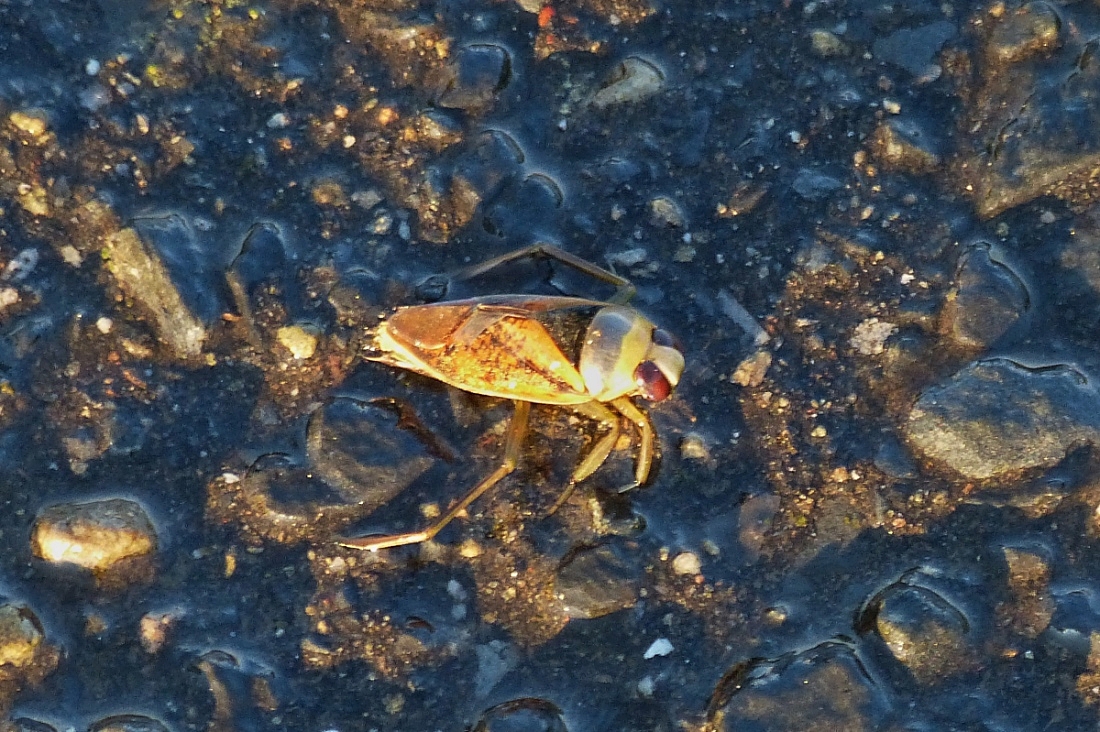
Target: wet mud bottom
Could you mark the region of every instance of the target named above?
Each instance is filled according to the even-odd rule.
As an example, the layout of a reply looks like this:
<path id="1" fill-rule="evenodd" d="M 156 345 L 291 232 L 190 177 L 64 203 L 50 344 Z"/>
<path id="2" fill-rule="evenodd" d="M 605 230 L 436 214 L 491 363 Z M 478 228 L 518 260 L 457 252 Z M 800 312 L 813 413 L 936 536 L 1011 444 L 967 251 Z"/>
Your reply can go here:
<path id="1" fill-rule="evenodd" d="M 0 6 L 0 241 L 0 728 L 6 732 L 238 730 L 553 732 L 1094 729 L 1100 713 L 1100 479 L 1100 210 L 1097 205 L 1100 8 L 1089 2 L 894 3 L 589 0 L 428 3 L 274 0 L 258 3 L 31 3 Z M 514 406 L 370 360 L 378 324 L 398 306 L 501 294 L 613 299 L 614 285 L 545 261 L 517 262 L 448 288 L 439 276 L 541 242 L 634 283 L 633 307 L 679 339 L 687 364 L 669 399 L 637 403 L 655 428 L 656 454 L 647 484 L 631 489 L 639 440 L 626 418 L 604 464 L 562 500 L 576 465 L 609 434 L 609 423 L 560 405 L 535 405 L 515 470 L 426 543 L 371 552 L 341 545 L 350 537 L 420 531 L 502 462 Z"/>

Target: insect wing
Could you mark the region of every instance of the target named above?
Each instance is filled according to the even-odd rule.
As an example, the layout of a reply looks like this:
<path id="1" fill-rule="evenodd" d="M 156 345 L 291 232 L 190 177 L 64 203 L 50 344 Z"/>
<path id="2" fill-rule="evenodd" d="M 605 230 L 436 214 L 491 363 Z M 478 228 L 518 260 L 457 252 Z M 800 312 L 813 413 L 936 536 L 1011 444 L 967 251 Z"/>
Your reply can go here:
<path id="1" fill-rule="evenodd" d="M 586 307 L 599 304 L 576 298 L 516 296 L 497 296 L 403 308 L 380 326 L 379 345 L 395 357 L 379 359 L 432 377 L 466 391 L 491 396 L 548 404 L 575 404 L 591 400 L 575 366 L 536 315 L 571 307 Z"/>

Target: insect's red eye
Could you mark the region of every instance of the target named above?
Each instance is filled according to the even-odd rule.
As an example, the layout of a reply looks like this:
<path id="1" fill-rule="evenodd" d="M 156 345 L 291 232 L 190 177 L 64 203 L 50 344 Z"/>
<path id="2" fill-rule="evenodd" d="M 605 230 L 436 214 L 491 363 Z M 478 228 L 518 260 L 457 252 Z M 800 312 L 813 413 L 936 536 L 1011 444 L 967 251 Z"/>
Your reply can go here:
<path id="1" fill-rule="evenodd" d="M 678 351 L 683 352 L 682 345 L 676 337 L 662 328 L 655 328 L 652 334 L 652 340 L 656 345 L 673 348 Z"/>
<path id="2" fill-rule="evenodd" d="M 655 363 L 651 361 L 644 361 L 638 365 L 634 373 L 635 382 L 638 388 L 639 395 L 651 401 L 661 401 L 667 398 L 672 390 L 671 384 Z"/>

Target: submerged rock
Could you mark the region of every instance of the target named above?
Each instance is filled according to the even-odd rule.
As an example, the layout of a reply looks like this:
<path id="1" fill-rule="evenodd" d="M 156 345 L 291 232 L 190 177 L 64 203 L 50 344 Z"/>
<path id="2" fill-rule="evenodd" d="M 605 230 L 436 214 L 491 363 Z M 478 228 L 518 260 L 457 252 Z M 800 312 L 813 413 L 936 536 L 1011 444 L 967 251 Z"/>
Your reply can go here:
<path id="1" fill-rule="evenodd" d="M 473 732 L 568 732 L 561 710 L 550 701 L 534 697 L 516 699 L 499 704 L 485 711 L 473 729 Z"/>
<path id="2" fill-rule="evenodd" d="M 157 255 L 146 246 L 134 229 L 128 228 L 117 232 L 107 239 L 104 248 L 106 266 L 121 290 L 147 312 L 159 339 L 169 347 L 177 358 L 192 359 L 200 355 L 206 336 L 205 328 L 185 305 L 166 268 Z"/>
<path id="3" fill-rule="evenodd" d="M 988 242 L 978 242 L 967 249 L 960 258 L 956 274 L 956 287 L 943 312 L 944 330 L 962 347 L 975 349 L 986 349 L 1002 339 L 1026 314 L 1030 307 L 1031 297 L 1022 279 Z"/>
<path id="4" fill-rule="evenodd" d="M 45 631 L 36 614 L 26 604 L 10 602 L 0 602 L 0 710 L 6 710 L 13 695 L 37 685 L 57 668 L 61 651 L 47 641 Z"/>
<path id="5" fill-rule="evenodd" d="M 511 57 L 506 49 L 496 44 L 478 43 L 466 46 L 457 50 L 444 70 L 437 101 L 440 107 L 460 109 L 473 114 L 481 113 L 491 108 L 500 93 L 509 83 L 511 75 Z"/>
<path id="6" fill-rule="evenodd" d="M 714 729 L 723 732 L 750 729 L 766 729 L 773 732 L 803 732 L 807 730 L 846 730 L 851 731 L 880 729 L 888 710 L 884 697 L 851 647 L 844 643 L 829 641 L 803 652 L 787 654 L 777 659 L 753 659 L 734 666 L 725 674 L 712 695 L 708 718 Z"/>
<path id="7" fill-rule="evenodd" d="M 860 625 L 871 630 L 882 641 L 892 657 L 907 669 L 921 685 L 934 685 L 943 679 L 971 668 L 976 663 L 976 653 L 970 642 L 970 623 L 963 612 L 949 600 L 935 590 L 901 580 L 891 585 L 871 599 L 860 620 Z"/>
<path id="8" fill-rule="evenodd" d="M 915 403 L 903 428 L 910 444 L 926 457 L 971 479 L 987 479 L 998 475 L 1057 464 L 1074 443 L 1100 441 L 1100 395 L 1082 374 L 1068 365 L 1030 368 L 1007 359 L 999 358 L 972 363 L 943 384 L 928 388 Z"/>
<path id="9" fill-rule="evenodd" d="M 1076 30 L 1078 19 L 1070 15 L 1083 9 L 1055 8 L 1051 2 L 1029 2 L 984 24 L 987 34 L 974 61 L 973 93 L 967 94 L 967 118 L 961 126 L 969 131 L 969 150 L 960 157 L 960 179 L 982 217 L 990 217 L 1044 195 L 1054 194 L 1075 200 L 1095 199 L 1090 182 L 1100 161 L 1100 109 L 1093 101 L 1100 87 L 1100 66 L 1095 59 L 1096 36 Z M 1071 22 L 1063 24 L 1060 14 L 1067 13 Z M 1093 19 L 1081 17 L 1089 25 Z"/>
<path id="10" fill-rule="evenodd" d="M 32 531 L 32 548 L 35 555 L 49 562 L 59 564 L 72 564 L 100 573 L 111 569 L 124 560 L 152 555 L 158 548 L 157 532 L 145 510 L 135 502 L 123 499 L 109 499 L 82 503 L 66 503 L 47 507 L 40 512 Z"/>
<path id="11" fill-rule="evenodd" d="M 25 607 L 9 603 L 0 605 L 0 667 L 22 668 L 34 662 L 38 650 L 44 640 L 43 630 L 37 618 Z"/>
<path id="12" fill-rule="evenodd" d="M 559 571 L 555 586 L 557 592 L 562 598 L 566 612 L 570 618 L 596 618 L 631 607 L 636 603 L 640 585 L 641 565 L 622 547 L 613 544 L 582 549 L 571 556 Z"/>
<path id="13" fill-rule="evenodd" d="M 660 69 L 647 60 L 637 57 L 628 57 L 622 61 L 606 83 L 591 96 L 590 103 L 593 107 L 600 109 L 621 104 L 638 102 L 659 92 L 664 88 L 665 78 Z"/>

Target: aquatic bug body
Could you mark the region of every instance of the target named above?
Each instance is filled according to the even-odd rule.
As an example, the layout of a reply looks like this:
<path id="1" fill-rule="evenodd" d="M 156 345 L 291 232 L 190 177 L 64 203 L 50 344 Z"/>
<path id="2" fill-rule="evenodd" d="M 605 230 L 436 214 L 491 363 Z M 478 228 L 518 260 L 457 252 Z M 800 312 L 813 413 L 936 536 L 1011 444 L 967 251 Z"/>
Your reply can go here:
<path id="1" fill-rule="evenodd" d="M 667 398 L 679 380 L 685 360 L 675 339 L 632 308 L 623 304 L 567 296 L 496 295 L 398 308 L 373 329 L 366 359 L 421 374 L 468 392 L 512 400 L 516 410 L 505 435 L 503 462 L 425 531 L 338 540 L 345 547 L 375 550 L 430 540 L 473 501 L 514 470 L 518 463 L 532 403 L 562 406 L 602 424 L 606 431 L 574 468 L 569 485 L 552 510 L 561 505 L 577 483 L 587 478 L 605 462 L 618 439 L 620 417 L 627 417 L 639 435 L 634 485 L 646 482 L 654 455 L 654 435 L 648 417 L 630 401 L 634 396 L 657 402 Z M 556 248 L 537 244 L 461 271 L 457 277 L 471 278 L 521 257 L 538 256 L 556 260 L 618 287 L 622 302 L 634 291 L 626 280 Z"/>
<path id="2" fill-rule="evenodd" d="M 624 396 L 644 396 L 654 401 L 666 397 L 678 380 L 684 358 L 671 342 L 654 342 L 657 327 L 631 308 L 578 298 L 504 295 L 400 308 L 377 328 L 374 341 L 379 354 L 371 359 L 428 376 L 466 391 L 487 396 L 565 406 L 593 401 L 608 402 Z M 638 373 L 641 363 L 653 364 L 657 370 L 647 367 Z"/>

